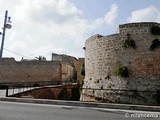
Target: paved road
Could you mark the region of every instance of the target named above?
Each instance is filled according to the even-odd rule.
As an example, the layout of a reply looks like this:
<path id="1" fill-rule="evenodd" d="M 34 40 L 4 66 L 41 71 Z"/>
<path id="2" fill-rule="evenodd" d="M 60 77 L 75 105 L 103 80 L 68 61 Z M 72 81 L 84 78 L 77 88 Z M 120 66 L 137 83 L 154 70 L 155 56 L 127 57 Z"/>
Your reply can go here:
<path id="1" fill-rule="evenodd" d="M 1 102 L 0 100 L 0 120 L 146 120 L 144 119 L 160 120 L 160 113 L 152 112 L 147 112 L 129 111 L 112 109 L 89 108 L 81 107 L 61 106 L 55 105 L 47 105 L 22 103 L 8 102 Z M 146 115 L 150 115 L 151 116 L 150 118 L 146 118 Z M 140 117 L 138 116 L 142 114 L 144 115 Z M 136 116 L 131 116 L 133 114 Z"/>

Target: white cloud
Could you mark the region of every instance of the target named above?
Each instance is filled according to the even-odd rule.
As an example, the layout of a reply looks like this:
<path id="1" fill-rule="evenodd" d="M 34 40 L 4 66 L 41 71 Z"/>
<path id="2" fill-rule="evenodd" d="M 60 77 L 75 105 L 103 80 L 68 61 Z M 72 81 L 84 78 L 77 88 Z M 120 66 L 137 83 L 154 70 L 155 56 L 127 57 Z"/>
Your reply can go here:
<path id="1" fill-rule="evenodd" d="M 97 18 L 97 19 L 93 21 L 92 26 L 95 27 L 101 27 L 105 25 L 112 25 L 117 17 L 118 15 L 118 6 L 116 4 L 112 4 L 110 7 L 110 10 L 106 13 L 104 17 L 101 18 Z"/>
<path id="2" fill-rule="evenodd" d="M 133 11 L 131 15 L 128 19 L 129 22 L 160 22 L 160 9 L 159 11 L 156 7 L 152 6 L 149 6 L 149 7 L 142 9 L 138 9 L 140 10 Z"/>
<path id="3" fill-rule="evenodd" d="M 11 7 L 8 12 L 11 14 L 12 20 L 12 24 L 13 28 L 9 31 L 8 29 L 5 44 L 5 48 L 21 54 L 25 56 L 29 56 L 29 58 L 33 58 L 40 55 L 45 56 L 50 60 L 52 52 L 73 55 L 77 57 L 83 57 L 83 48 L 85 40 L 89 37 L 91 37 L 87 35 L 95 34 L 101 29 L 113 24 L 116 18 L 117 18 L 118 8 L 116 4 L 111 5 L 110 8 L 103 17 L 90 21 L 84 18 L 84 13 L 79 9 L 72 3 L 67 0 L 46 0 L 48 1 L 40 0 L 17 0 L 14 4 L 13 1 Z M 14 54 L 7 52 L 9 51 L 4 51 L 4 56 L 13 56 L 20 60 L 21 56 L 17 56 Z M 4 6 L 10 2 L 7 0 L 7 2 L 1 2 L 0 11 L 4 10 Z"/>
<path id="4" fill-rule="evenodd" d="M 116 4 L 112 4 L 109 12 L 108 11 L 104 18 L 106 24 L 108 24 L 108 25 L 113 23 L 113 21 L 117 18 L 118 12 L 118 6 Z"/>

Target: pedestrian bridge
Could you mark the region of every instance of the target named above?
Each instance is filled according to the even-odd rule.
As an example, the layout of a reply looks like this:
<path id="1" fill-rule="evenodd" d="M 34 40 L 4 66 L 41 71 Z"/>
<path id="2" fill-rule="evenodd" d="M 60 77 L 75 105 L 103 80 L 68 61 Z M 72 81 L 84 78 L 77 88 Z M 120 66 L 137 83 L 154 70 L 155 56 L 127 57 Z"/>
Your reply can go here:
<path id="1" fill-rule="evenodd" d="M 38 81 L 34 82 L 15 82 L 17 83 L 13 82 L 1 82 L 0 85 L 0 90 L 3 91 L 3 95 L 5 90 L 6 91 L 5 96 L 8 97 L 6 96 L 10 95 L 24 91 L 27 91 L 31 89 L 36 89 L 34 88 L 40 87 L 52 85 L 60 85 L 65 83 L 64 81 L 62 84 L 62 81 Z M 70 82 L 65 82 L 68 83 Z"/>
<path id="2" fill-rule="evenodd" d="M 41 98 L 44 91 L 47 90 L 51 92 L 49 93 L 45 92 L 45 94 L 49 94 L 54 93 L 49 90 L 54 89 L 63 89 L 65 88 L 70 89 L 68 88 L 72 89 L 73 87 L 77 87 L 77 84 L 75 83 L 73 83 L 69 81 L 44 81 L 40 82 L 36 82 L 22 83 L 6 83 L 0 84 L 0 94 L 1 94 L 0 96 L 7 97 L 14 96 L 18 97 L 31 96 L 31 93 L 32 95 L 33 98 L 37 98 L 37 94 L 35 97 L 35 93 L 36 95 L 38 90 L 40 92 L 38 96 Z M 51 97 L 47 97 L 45 98 L 49 98 Z M 32 94 L 33 93 L 34 91 L 34 94 Z"/>
<path id="3" fill-rule="evenodd" d="M 12 97 L 27 98 L 42 99 L 46 99 L 63 100 L 74 100 L 78 101 L 80 96 L 79 93 L 79 88 L 77 84 L 75 83 L 64 83 L 66 82 L 58 84 L 43 86 L 38 86 L 38 83 L 37 86 L 27 86 L 21 87 L 17 86 L 19 87 L 14 86 L 14 87 L 12 86 L 11 88 L 11 86 L 5 89 L 1 90 L 2 92 L 3 90 L 3 95 L 8 97 Z"/>

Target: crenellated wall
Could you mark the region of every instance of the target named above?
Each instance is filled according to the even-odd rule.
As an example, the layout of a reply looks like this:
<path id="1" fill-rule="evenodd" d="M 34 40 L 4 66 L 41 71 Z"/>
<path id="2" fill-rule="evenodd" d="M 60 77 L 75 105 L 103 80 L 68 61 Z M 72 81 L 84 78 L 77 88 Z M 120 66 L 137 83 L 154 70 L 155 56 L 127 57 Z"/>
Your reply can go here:
<path id="1" fill-rule="evenodd" d="M 156 26 L 160 27 L 160 23 L 148 22 L 142 23 L 131 23 L 119 25 L 119 33 L 107 36 L 95 35 L 86 40 L 85 47 L 85 68 L 86 74 L 84 82 L 82 95 L 80 100 L 87 101 L 94 101 L 101 100 L 107 102 L 122 103 L 145 104 L 151 105 L 160 104 L 160 49 L 151 50 L 149 49 L 154 39 L 160 39 L 160 35 L 151 35 L 151 27 Z M 115 70 L 120 64 L 127 67 L 129 71 L 129 78 L 122 77 L 115 74 Z M 123 47 L 124 42 L 128 37 L 128 36 L 135 41 L 137 47 L 135 49 L 131 47 L 127 48 Z"/>

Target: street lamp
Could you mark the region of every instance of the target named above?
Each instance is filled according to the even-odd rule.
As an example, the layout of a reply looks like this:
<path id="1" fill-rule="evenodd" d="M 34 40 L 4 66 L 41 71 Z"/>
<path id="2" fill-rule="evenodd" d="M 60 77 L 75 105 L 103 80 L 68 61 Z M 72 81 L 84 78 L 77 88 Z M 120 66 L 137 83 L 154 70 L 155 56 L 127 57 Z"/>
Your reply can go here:
<path id="1" fill-rule="evenodd" d="M 2 33 L 2 39 L 0 53 L 0 61 L 2 61 L 3 48 L 4 44 L 5 34 L 6 28 L 9 29 L 11 29 L 12 26 L 8 23 L 11 23 L 11 19 L 10 21 L 11 17 L 8 17 L 8 12 L 6 9 L 5 14 L 4 23 L 3 28 L 3 32 L 1 33 L 0 31 L 0 36 Z"/>

